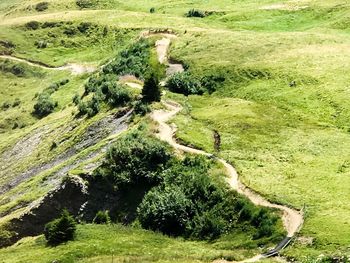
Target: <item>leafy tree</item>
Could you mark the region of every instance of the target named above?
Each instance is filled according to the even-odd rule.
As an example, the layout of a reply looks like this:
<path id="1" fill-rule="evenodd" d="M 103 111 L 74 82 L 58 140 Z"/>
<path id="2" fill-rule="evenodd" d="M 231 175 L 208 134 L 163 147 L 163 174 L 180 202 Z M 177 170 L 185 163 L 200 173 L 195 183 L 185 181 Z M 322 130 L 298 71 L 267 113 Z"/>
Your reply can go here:
<path id="1" fill-rule="evenodd" d="M 76 223 L 74 219 L 69 213 L 65 208 L 62 213 L 60 217 L 50 222 L 45 225 L 44 234 L 48 244 L 53 245 L 57 245 L 64 242 L 75 239 L 74 238 L 74 237 L 76 229 Z"/>
<path id="2" fill-rule="evenodd" d="M 161 93 L 159 85 L 159 81 L 155 73 L 152 72 L 149 77 L 146 78 L 142 91 L 142 100 L 145 102 L 151 102 L 155 101 L 159 102 L 161 98 Z"/>

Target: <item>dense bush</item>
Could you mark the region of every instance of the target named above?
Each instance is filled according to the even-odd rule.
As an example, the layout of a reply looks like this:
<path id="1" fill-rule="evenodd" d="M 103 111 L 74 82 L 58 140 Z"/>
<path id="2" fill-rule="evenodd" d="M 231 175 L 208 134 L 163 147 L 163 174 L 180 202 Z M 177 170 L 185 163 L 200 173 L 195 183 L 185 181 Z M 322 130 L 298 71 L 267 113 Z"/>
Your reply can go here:
<path id="1" fill-rule="evenodd" d="M 21 65 L 17 64 L 13 64 L 8 60 L 3 61 L 5 62 L 0 62 L 0 69 L 2 72 L 6 72 L 11 73 L 17 76 L 18 77 L 23 77 L 26 75 L 26 71 L 24 67 Z"/>
<path id="2" fill-rule="evenodd" d="M 101 88 L 102 92 L 105 96 L 106 101 L 110 104 L 114 106 L 117 106 L 124 105 L 132 100 L 132 98 L 131 94 L 126 88 L 115 82 L 111 82 L 113 83 L 104 83 Z"/>
<path id="3" fill-rule="evenodd" d="M 48 44 L 49 43 L 45 40 L 39 40 L 41 41 L 36 41 L 34 44 L 37 48 L 42 49 L 47 48 Z"/>
<path id="4" fill-rule="evenodd" d="M 186 14 L 186 17 L 195 17 L 204 18 L 206 16 L 205 12 L 204 12 L 200 10 L 193 9 L 189 10 Z"/>
<path id="5" fill-rule="evenodd" d="M 149 71 L 150 49 L 150 45 L 149 41 L 145 39 L 142 39 L 137 42 L 132 44 L 129 48 L 121 52 L 117 58 L 103 68 L 103 72 L 106 74 L 112 73 L 118 75 L 133 75 L 139 78 L 144 78 L 145 74 Z"/>
<path id="6" fill-rule="evenodd" d="M 94 6 L 95 5 L 95 1 L 93 0 L 76 0 L 76 5 L 81 8 L 83 9 L 84 8 L 90 8 Z"/>
<path id="7" fill-rule="evenodd" d="M 111 221 L 111 219 L 110 219 L 108 211 L 98 211 L 96 215 L 93 220 L 93 223 L 98 224 L 109 224 Z"/>
<path id="8" fill-rule="evenodd" d="M 47 2 L 41 2 L 37 4 L 36 3 L 35 10 L 39 12 L 40 12 L 44 11 L 48 9 L 49 3 Z"/>
<path id="9" fill-rule="evenodd" d="M 177 236 L 185 233 L 187 225 L 190 219 L 191 209 L 191 202 L 179 187 L 164 187 L 156 188 L 147 193 L 138 209 L 139 219 L 143 227 L 164 233 L 169 235 L 173 235 Z"/>
<path id="10" fill-rule="evenodd" d="M 202 77 L 200 81 L 203 88 L 210 94 L 216 91 L 218 87 L 218 85 L 222 84 L 226 79 L 225 78 L 223 75 L 217 74 L 219 75 L 210 75 Z"/>
<path id="11" fill-rule="evenodd" d="M 57 102 L 55 102 L 51 99 L 50 95 L 44 92 L 38 96 L 38 99 L 35 105 L 34 106 L 34 112 L 33 112 L 37 117 L 41 118 L 46 116 L 54 111 L 55 107 L 57 107 Z"/>
<path id="12" fill-rule="evenodd" d="M 243 225 L 248 225 L 255 238 L 270 236 L 275 232 L 276 217 L 271 215 L 268 211 L 254 206 L 236 193 L 224 188 L 213 181 L 208 174 L 210 163 L 201 157 L 187 157 L 182 161 L 175 161 L 162 175 L 162 181 L 161 185 L 154 189 L 146 195 L 138 209 L 140 223 L 145 228 L 163 232 L 170 235 L 181 235 L 197 239 L 214 239 L 225 233 L 229 232 L 233 229 L 242 229 Z M 177 206 L 176 202 L 178 203 L 182 210 Z M 175 226 L 171 227 L 168 222 Z M 180 216 L 176 220 L 176 215 Z"/>
<path id="13" fill-rule="evenodd" d="M 170 91 L 183 94 L 187 96 L 193 94 L 198 94 L 200 95 L 204 93 L 204 89 L 202 88 L 200 80 L 193 76 L 189 73 L 187 72 L 183 72 L 185 73 L 177 73 L 170 77 L 167 82 L 167 87 L 168 87 Z"/>
<path id="14" fill-rule="evenodd" d="M 116 185 L 120 185 L 142 183 L 152 185 L 160 182 L 160 173 L 169 160 L 171 156 L 166 145 L 153 137 L 145 136 L 139 132 L 134 132 L 127 135 L 120 139 L 113 145 L 109 148 L 106 155 L 106 159 L 103 165 L 96 171 L 95 176 L 101 176 L 107 179 Z"/>
<path id="15" fill-rule="evenodd" d="M 143 116 L 150 112 L 151 110 L 148 104 L 146 103 L 141 102 L 143 101 L 136 101 L 134 104 L 134 113 L 138 114 L 142 116 Z"/>
<path id="16" fill-rule="evenodd" d="M 16 98 L 12 105 L 12 107 L 16 107 L 20 105 L 21 104 L 21 100 L 18 98 Z"/>
<path id="17" fill-rule="evenodd" d="M 80 32 L 82 33 L 86 33 L 89 29 L 93 27 L 93 24 L 89 22 L 82 22 L 77 26 L 79 27 L 77 27 Z"/>
<path id="18" fill-rule="evenodd" d="M 52 221 L 45 225 L 44 234 L 48 244 L 53 245 L 57 245 L 64 242 L 75 239 L 74 238 L 74 237 L 76 229 L 76 223 L 73 217 L 69 214 L 67 210 L 63 210 L 63 211 L 60 217 Z"/>
<path id="19" fill-rule="evenodd" d="M 152 72 L 146 79 L 142 90 L 142 100 L 145 102 L 151 102 L 155 101 L 159 102 L 161 99 L 161 92 L 159 84 L 159 81 L 155 73 Z"/>
<path id="20" fill-rule="evenodd" d="M 32 30 L 36 30 L 40 28 L 40 23 L 37 21 L 29 21 L 31 22 L 27 22 L 25 25 L 26 28 Z"/>
<path id="21" fill-rule="evenodd" d="M 1 108 L 2 110 L 6 110 L 10 108 L 11 106 L 10 102 L 6 101 L 1 104 Z"/>
<path id="22" fill-rule="evenodd" d="M 155 13 L 155 11 L 156 11 L 154 7 L 150 8 L 149 12 L 151 13 Z"/>

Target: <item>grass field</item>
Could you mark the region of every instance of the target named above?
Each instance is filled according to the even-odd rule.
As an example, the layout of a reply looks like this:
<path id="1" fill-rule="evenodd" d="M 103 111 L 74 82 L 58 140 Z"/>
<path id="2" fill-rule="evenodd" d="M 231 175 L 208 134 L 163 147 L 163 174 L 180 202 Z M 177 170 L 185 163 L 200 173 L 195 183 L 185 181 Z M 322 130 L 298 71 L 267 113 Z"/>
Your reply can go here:
<path id="1" fill-rule="evenodd" d="M 214 259 L 222 257 L 229 259 L 241 259 L 257 251 L 247 251 L 241 248 L 239 243 L 236 244 L 230 243 L 224 240 L 218 241 L 214 244 L 208 244 L 204 242 L 185 241 L 181 239 L 177 239 L 169 238 L 159 234 L 143 230 L 137 228 L 125 227 L 117 225 L 108 226 L 100 225 L 83 225 L 78 227 L 77 236 L 76 240 L 53 248 L 47 247 L 43 236 L 24 239 L 14 246 L 3 250 L 0 254 L 0 262 L 50 262 L 54 261 L 65 262 L 112 262 L 153 262 L 210 262 Z M 227 248 L 236 246 L 235 251 Z M 238 243 L 240 239 L 236 239 Z"/>
<path id="2" fill-rule="evenodd" d="M 48 10 L 38 13 L 33 6 L 39 2 L 34 0 L 18 1 L 3 0 L 0 4 L 0 40 L 12 41 L 16 46 L 13 50 L 14 55 L 58 66 L 68 63 L 80 63 L 98 66 L 104 63 L 137 37 L 140 31 L 150 28 L 170 28 L 179 34 L 172 44 L 170 56 L 187 64 L 194 75 L 220 74 L 226 77 L 225 82 L 211 95 L 185 97 L 170 93 L 166 95 L 184 104 L 184 111 L 174 119 L 178 127 L 178 139 L 213 153 L 213 129 L 221 134 L 222 146 L 220 156 L 234 164 L 244 183 L 273 201 L 305 209 L 305 223 L 297 241 L 283 253 L 288 256 L 311 262 L 321 255 L 349 255 L 350 215 L 347 203 L 350 198 L 350 106 L 348 102 L 350 77 L 350 4 L 343 0 L 285 1 L 268 0 L 212 1 L 136 1 L 129 2 L 101 0 L 90 8 L 80 10 L 73 0 L 50 0 Z M 19 78 L 10 73 L 0 72 L 0 105 L 5 102 L 13 103 L 17 97 L 22 101 L 20 105 L 0 112 L 0 153 L 22 138 L 37 128 L 48 126 L 58 133 L 73 120 L 71 99 L 75 93 L 82 93 L 87 75 L 73 76 L 68 72 L 56 72 L 24 66 L 29 75 Z M 173 261 L 184 262 L 208 261 L 222 252 L 215 250 L 215 246 L 169 239 L 145 232 L 138 238 L 139 231 L 116 227 L 116 235 L 135 235 L 138 241 L 124 241 L 125 248 L 115 254 L 118 261 L 161 262 Z M 21 245 L 0 251 L 0 261 L 18 253 L 27 261 L 40 256 L 44 262 L 52 261 L 62 248 L 69 252 L 63 256 L 69 262 L 79 259 L 83 262 L 109 262 L 112 247 L 121 245 L 121 241 L 111 239 L 81 254 L 76 251 L 87 244 L 87 238 L 53 249 L 45 248 L 41 237 L 27 240 Z M 70 83 L 52 96 L 60 103 L 55 113 L 38 121 L 30 114 L 34 103 L 33 96 L 52 83 L 69 77 Z M 36 179 L 28 185 L 23 185 L 2 197 L 2 211 L 18 205 L 15 197 L 26 191 L 25 200 L 33 200 L 48 189 L 34 190 Z M 64 151 L 63 147 L 52 153 L 47 149 L 52 139 L 46 138 L 41 145 L 47 150 L 38 158 L 36 151 L 14 167 L 16 172 L 26 169 L 31 162 L 43 162 Z M 62 21 L 62 27 L 28 30 L 24 24 L 31 21 Z M 98 238 L 108 227 L 82 226 L 79 230 L 83 236 Z M 187 18 L 183 15 L 191 8 L 216 12 L 205 18 Z M 77 32 L 71 35 L 64 30 L 79 26 L 83 22 L 90 22 L 95 26 L 87 33 Z M 38 49 L 34 43 L 38 41 L 48 41 L 48 48 Z M 135 245 L 149 239 L 153 241 L 136 251 Z M 149 249 L 153 249 L 151 257 L 139 257 Z M 163 259 L 161 251 L 168 251 L 169 257 Z M 35 250 L 37 254 L 25 255 L 27 250 Z M 109 33 L 102 35 L 106 25 Z M 233 255 L 243 258 L 239 251 Z M 148 12 L 154 6 L 155 13 Z M 301 242 L 305 238 L 313 242 Z"/>

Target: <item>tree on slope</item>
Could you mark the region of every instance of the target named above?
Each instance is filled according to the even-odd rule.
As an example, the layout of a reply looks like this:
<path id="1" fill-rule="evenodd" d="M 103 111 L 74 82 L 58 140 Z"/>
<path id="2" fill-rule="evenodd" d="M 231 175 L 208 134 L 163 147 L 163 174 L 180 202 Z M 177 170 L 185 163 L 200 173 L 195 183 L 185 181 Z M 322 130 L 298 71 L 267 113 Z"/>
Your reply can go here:
<path id="1" fill-rule="evenodd" d="M 152 72 L 146 79 L 142 90 L 142 94 L 143 98 L 142 97 L 143 102 L 147 102 L 148 103 L 156 101 L 159 102 L 161 98 L 161 92 L 160 90 L 158 78 L 155 73 Z"/>

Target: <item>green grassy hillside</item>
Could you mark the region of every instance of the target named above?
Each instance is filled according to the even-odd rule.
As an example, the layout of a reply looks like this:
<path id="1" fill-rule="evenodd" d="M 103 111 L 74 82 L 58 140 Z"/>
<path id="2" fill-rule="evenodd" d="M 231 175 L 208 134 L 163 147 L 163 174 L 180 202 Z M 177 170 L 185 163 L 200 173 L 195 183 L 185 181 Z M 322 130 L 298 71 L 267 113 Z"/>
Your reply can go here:
<path id="1" fill-rule="evenodd" d="M 350 214 L 347 203 L 350 197 L 350 105 L 348 101 L 350 93 L 350 4 L 343 0 L 299 0 L 279 1 L 275 0 L 203 1 L 132 1 L 92 0 L 85 6 L 78 6 L 75 0 L 47 0 L 48 8 L 42 11 L 36 10 L 37 0 L 2 0 L 0 4 L 0 53 L 56 66 L 74 63 L 96 67 L 103 65 L 131 43 L 136 42 L 141 31 L 151 29 L 171 29 L 179 35 L 171 44 L 170 57 L 184 63 L 192 75 L 199 78 L 210 75 L 219 76 L 225 79 L 212 94 L 184 96 L 167 92 L 165 96 L 181 103 L 185 109 L 174 119 L 178 129 L 176 135 L 183 142 L 215 154 L 212 131 L 217 130 L 221 136 L 221 151 L 217 154 L 234 165 L 244 183 L 270 200 L 304 210 L 305 222 L 296 240 L 282 254 L 306 262 L 314 262 L 321 254 L 332 257 L 344 255 L 349 256 Z M 90 74 L 73 75 L 68 71 L 55 71 L 12 61 L 6 66 L 0 66 L 0 163 L 2 168 L 0 184 L 4 185 L 31 168 L 54 160 L 81 140 L 89 126 L 118 110 L 105 107 L 93 118 L 76 119 L 77 109 L 72 102 L 73 95 L 84 93 L 84 85 Z M 243 238 L 233 238 L 234 246 L 227 245 L 222 252 L 220 242 L 212 244 L 172 239 L 148 232 L 116 226 L 104 227 L 85 225 L 79 227 L 78 240 L 52 249 L 45 247 L 42 237 L 24 240 L 12 247 L 0 250 L 0 261 L 18 262 L 15 255 L 20 255 L 22 262 L 31 262 L 40 257 L 43 262 L 53 261 L 59 253 L 61 262 L 110 262 L 113 253 L 117 262 L 208 262 L 223 255 L 229 258 L 242 259 L 255 254 L 256 250 L 248 250 L 237 245 Z M 11 188 L 0 195 L 0 223 L 5 223 L 55 186 L 61 178 L 55 175 L 55 171 L 102 148 L 117 135 L 111 135 Z M 52 84 L 67 78 L 70 82 L 51 95 L 58 104 L 53 113 L 41 120 L 32 115 L 36 95 Z M 191 9 L 197 9 L 209 15 L 203 18 L 184 16 Z M 11 68 L 17 64 L 24 70 L 22 75 L 15 74 Z M 19 140 L 27 151 L 13 148 Z M 114 235 L 103 241 L 98 238 L 110 232 Z M 102 156 L 100 151 L 93 160 L 83 160 L 89 164 Z M 84 162 L 73 169 L 85 169 Z M 46 43 L 46 48 L 38 48 L 39 43 Z M 53 142 L 58 142 L 58 147 L 52 149 Z M 88 240 L 95 240 L 96 248 Z M 0 63 L 5 63 L 6 58 L 0 58 Z"/>

